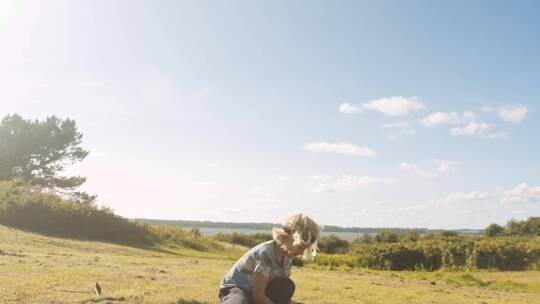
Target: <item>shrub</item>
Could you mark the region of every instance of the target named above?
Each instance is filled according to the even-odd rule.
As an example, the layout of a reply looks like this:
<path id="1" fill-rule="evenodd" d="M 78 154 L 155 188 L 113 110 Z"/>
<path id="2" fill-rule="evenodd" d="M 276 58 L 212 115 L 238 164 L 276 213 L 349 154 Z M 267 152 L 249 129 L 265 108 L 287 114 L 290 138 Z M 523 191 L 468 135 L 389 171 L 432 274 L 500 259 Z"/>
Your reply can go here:
<path id="1" fill-rule="evenodd" d="M 399 236 L 397 233 L 389 231 L 384 231 L 374 236 L 376 237 L 374 237 L 375 242 L 380 243 L 395 243 L 399 242 Z"/>
<path id="2" fill-rule="evenodd" d="M 484 234 L 487 237 L 494 237 L 501 234 L 504 230 L 505 229 L 501 226 L 497 224 L 493 223 L 494 224 L 491 224 L 485 229 Z"/>
<path id="3" fill-rule="evenodd" d="M 82 239 L 87 239 L 138 245 L 152 245 L 163 244 L 184 246 L 198 250 L 205 250 L 211 247 L 218 247 L 211 240 L 202 239 L 197 230 L 186 232 L 178 228 L 145 225 L 141 225 L 114 214 L 112 209 L 105 207 L 99 208 L 74 201 L 63 199 L 55 194 L 43 193 L 21 182 L 0 182 L 0 224 L 44 234 Z"/>
<path id="4" fill-rule="evenodd" d="M 221 249 L 221 247 L 211 240 L 203 237 L 198 229 L 191 229 L 187 231 L 177 226 L 161 225 L 145 225 L 145 226 L 153 243 L 171 246 L 176 246 L 185 247 L 201 251 L 206 251 L 212 248 L 215 249 Z"/>
<path id="5" fill-rule="evenodd" d="M 465 268 L 474 269 L 520 270 L 528 268 L 540 268 L 540 237 L 505 237 L 480 239 L 482 238 L 442 235 L 432 235 L 427 238 L 423 238 L 415 242 L 409 241 L 403 241 L 396 243 L 368 243 L 356 241 L 351 246 L 347 254 L 356 257 L 355 267 L 367 267 L 377 269 L 400 270 L 411 270 L 420 269 L 432 271 L 443 268 L 448 269 L 461 269 Z"/>
<path id="6" fill-rule="evenodd" d="M 341 239 L 338 237 L 334 235 L 329 235 L 331 236 L 322 237 L 318 243 L 318 246 L 321 252 L 333 254 L 334 253 L 346 253 L 349 249 L 350 244 L 348 241 Z"/>
<path id="7" fill-rule="evenodd" d="M 35 192 L 29 187 L 22 183 L 10 182 L 2 182 L 0 188 L 0 224 L 42 233 L 60 236 L 117 242 L 142 244 L 151 242 L 149 236 L 145 228 L 120 217 L 114 214 L 110 208 L 98 208 L 69 200 L 65 200 L 53 194 Z"/>
<path id="8" fill-rule="evenodd" d="M 272 235 L 270 234 L 259 233 L 251 234 L 244 234 L 234 232 L 236 233 L 219 233 L 214 236 L 214 240 L 226 242 L 243 246 L 249 247 L 253 247 L 263 242 L 268 241 L 272 239 Z"/>

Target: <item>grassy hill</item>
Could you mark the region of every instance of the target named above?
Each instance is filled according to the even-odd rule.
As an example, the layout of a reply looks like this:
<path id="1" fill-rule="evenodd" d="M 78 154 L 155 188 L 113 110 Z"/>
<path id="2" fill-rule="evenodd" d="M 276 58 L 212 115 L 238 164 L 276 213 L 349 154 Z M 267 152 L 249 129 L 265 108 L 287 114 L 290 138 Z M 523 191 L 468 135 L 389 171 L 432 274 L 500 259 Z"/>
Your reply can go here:
<path id="1" fill-rule="evenodd" d="M 114 244 L 49 237 L 0 226 L 0 275 L 3 281 L 0 285 L 0 303 L 170 303 L 183 304 L 218 303 L 217 290 L 221 278 L 243 252 L 234 250 L 201 252 L 185 248 L 156 247 L 144 249 Z M 294 298 L 295 302 L 308 304 L 329 303 L 350 304 L 355 303 L 476 303 L 480 304 L 515 303 L 540 303 L 540 271 L 504 272 L 400 272 L 367 270 L 355 271 L 337 271 L 293 268 L 293 278 L 297 285 L 297 292 Z M 92 290 L 97 280 L 103 288 L 103 296 L 97 297 Z"/>

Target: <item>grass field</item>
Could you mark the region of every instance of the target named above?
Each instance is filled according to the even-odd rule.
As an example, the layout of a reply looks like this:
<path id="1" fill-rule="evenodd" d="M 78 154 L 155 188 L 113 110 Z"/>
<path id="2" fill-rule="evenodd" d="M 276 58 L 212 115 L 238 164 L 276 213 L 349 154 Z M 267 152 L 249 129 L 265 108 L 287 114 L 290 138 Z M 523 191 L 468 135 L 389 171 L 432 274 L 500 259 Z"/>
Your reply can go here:
<path id="1" fill-rule="evenodd" d="M 137 248 L 105 243 L 62 239 L 43 236 L 0 226 L 0 303 L 168 303 L 185 304 L 218 303 L 217 290 L 221 278 L 243 252 L 231 250 L 222 252 L 203 253 L 185 249 L 157 248 Z M 305 268 L 294 268 L 292 277 L 298 287 L 294 299 L 296 303 L 314 304 L 321 303 L 474 303 L 491 304 L 502 303 L 540 303 L 540 271 L 512 272 L 398 272 L 365 270 L 351 271 L 334 271 Z M 93 291 L 96 280 L 100 282 L 104 292 L 100 298 Z"/>

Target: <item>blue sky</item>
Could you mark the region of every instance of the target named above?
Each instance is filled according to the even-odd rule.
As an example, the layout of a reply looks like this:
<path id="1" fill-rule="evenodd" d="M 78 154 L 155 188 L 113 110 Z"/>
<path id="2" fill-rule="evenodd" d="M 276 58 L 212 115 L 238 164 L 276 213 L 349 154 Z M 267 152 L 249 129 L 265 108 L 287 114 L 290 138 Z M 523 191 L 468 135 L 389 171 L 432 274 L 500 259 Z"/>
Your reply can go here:
<path id="1" fill-rule="evenodd" d="M 75 119 L 84 135 L 84 146 L 92 151 L 88 158 L 68 171 L 89 177 L 84 190 L 100 195 L 100 203 L 113 207 L 118 214 L 128 217 L 248 222 L 261 221 L 277 222 L 293 212 L 304 211 L 320 223 L 344 226 L 459 228 L 482 228 L 491 223 L 540 215 L 540 145 L 536 134 L 540 129 L 538 116 L 540 67 L 540 22 L 535 15 L 540 6 L 534 1 L 356 1 L 274 1 L 3 1 L 0 5 L 0 114 L 18 113 L 27 118 L 42 118 L 54 114 Z"/>

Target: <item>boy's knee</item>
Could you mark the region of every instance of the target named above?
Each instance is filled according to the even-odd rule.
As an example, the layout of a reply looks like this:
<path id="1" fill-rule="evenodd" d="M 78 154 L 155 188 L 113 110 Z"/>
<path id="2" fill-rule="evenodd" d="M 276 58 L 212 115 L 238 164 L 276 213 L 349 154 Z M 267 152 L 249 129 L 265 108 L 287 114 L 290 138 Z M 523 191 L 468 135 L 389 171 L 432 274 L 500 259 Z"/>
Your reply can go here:
<path id="1" fill-rule="evenodd" d="M 268 283 L 266 290 L 266 295 L 276 304 L 289 304 L 295 291 L 295 283 L 289 278 L 276 278 Z"/>
<path id="2" fill-rule="evenodd" d="M 252 302 L 250 295 L 246 292 L 242 290 L 239 288 L 234 287 L 227 290 L 223 293 L 220 292 L 220 299 L 222 304 L 251 304 Z"/>

